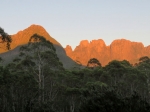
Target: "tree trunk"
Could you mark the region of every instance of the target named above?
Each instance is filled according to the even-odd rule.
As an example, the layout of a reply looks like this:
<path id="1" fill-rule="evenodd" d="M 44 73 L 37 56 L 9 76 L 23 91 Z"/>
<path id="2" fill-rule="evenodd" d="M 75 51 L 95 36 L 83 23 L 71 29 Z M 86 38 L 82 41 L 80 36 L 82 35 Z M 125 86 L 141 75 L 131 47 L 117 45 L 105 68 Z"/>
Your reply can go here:
<path id="1" fill-rule="evenodd" d="M 38 67 L 39 71 L 39 82 L 38 80 L 39 86 L 39 106 L 41 106 L 41 86 L 42 82 L 41 77 L 41 67 L 39 63 L 39 69 Z"/>

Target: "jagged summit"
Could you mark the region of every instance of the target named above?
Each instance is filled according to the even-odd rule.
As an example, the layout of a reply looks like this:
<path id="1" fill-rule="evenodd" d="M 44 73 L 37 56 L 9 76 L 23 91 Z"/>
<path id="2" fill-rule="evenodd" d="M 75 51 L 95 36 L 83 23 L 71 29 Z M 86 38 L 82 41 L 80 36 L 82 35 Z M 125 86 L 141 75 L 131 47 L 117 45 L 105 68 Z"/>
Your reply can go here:
<path id="1" fill-rule="evenodd" d="M 67 55 L 75 61 L 77 61 L 84 65 L 86 65 L 89 59 L 93 58 L 97 58 L 101 63 L 103 66 L 107 64 L 112 60 L 124 60 L 124 59 L 129 61 L 133 64 L 137 62 L 140 57 L 145 56 L 150 56 L 150 46 L 144 47 L 144 45 L 140 42 L 133 42 L 129 40 L 123 39 L 119 39 L 115 40 L 108 46 L 106 46 L 105 42 L 101 39 L 97 39 L 99 40 L 93 40 L 89 42 L 86 40 L 81 41 L 79 45 L 76 47 L 74 51 L 69 50 L 69 48 L 65 48 Z"/>
<path id="2" fill-rule="evenodd" d="M 59 42 L 58 42 L 47 33 L 47 32 L 42 26 L 33 24 L 27 28 L 18 32 L 17 34 L 12 35 L 12 40 L 13 40 L 11 44 L 11 50 L 12 50 L 18 46 L 23 45 L 28 43 L 29 39 L 32 35 L 36 33 L 42 36 L 51 41 L 54 45 L 59 58 L 63 61 L 64 64 L 67 64 L 66 61 L 69 58 L 66 58 L 66 55 L 67 54 L 71 59 L 84 65 L 87 65 L 87 62 L 92 58 L 97 58 L 103 66 L 104 66 L 110 62 L 112 60 L 127 60 L 131 63 L 133 64 L 137 62 L 140 57 L 145 56 L 150 56 L 150 45 L 146 47 L 140 42 L 133 42 L 129 40 L 123 39 L 119 39 L 115 40 L 108 46 L 106 46 L 105 42 L 101 39 L 89 41 L 87 40 L 82 40 L 78 46 L 73 50 L 70 45 L 67 45 L 64 52 L 64 50 Z M 6 51 L 5 47 L 2 43 L 0 46 L 1 47 L 0 52 L 1 53 L 7 52 Z M 69 64 L 72 61 L 68 61 Z M 65 54 L 65 51 L 66 51 L 66 54 Z"/>

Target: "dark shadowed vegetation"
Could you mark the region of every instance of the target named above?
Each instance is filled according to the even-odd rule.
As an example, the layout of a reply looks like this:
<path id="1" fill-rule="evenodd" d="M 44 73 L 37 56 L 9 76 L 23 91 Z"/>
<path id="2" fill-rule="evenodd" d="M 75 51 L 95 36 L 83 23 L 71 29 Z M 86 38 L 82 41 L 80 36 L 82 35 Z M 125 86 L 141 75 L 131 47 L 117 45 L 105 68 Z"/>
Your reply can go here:
<path id="1" fill-rule="evenodd" d="M 10 44 L 12 41 L 11 36 L 6 33 L 3 28 L 0 27 L 0 43 L 4 45 L 5 45 L 6 49 L 8 49 L 8 51 L 11 47 L 10 48 Z"/>
<path id="2" fill-rule="evenodd" d="M 150 112 L 150 58 L 146 56 L 139 59 L 139 63 L 133 66 L 129 62 L 125 60 L 121 61 L 114 60 L 104 67 L 102 67 L 100 62 L 95 58 L 90 59 L 87 63 L 87 67 L 83 68 L 73 69 L 64 69 L 63 64 L 59 60 L 56 54 L 56 51 L 52 43 L 44 38 L 44 37 L 37 34 L 34 34 L 30 39 L 28 44 L 21 47 L 20 50 L 20 55 L 11 62 L 5 66 L 1 64 L 0 69 L 0 112 L 140 112 Z"/>

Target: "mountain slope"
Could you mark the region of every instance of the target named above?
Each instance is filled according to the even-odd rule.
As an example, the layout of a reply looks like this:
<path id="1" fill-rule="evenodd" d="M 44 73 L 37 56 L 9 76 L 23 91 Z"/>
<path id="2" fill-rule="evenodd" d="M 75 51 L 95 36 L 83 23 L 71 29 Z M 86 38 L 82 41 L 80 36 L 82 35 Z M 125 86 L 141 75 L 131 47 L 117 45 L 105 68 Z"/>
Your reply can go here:
<path id="1" fill-rule="evenodd" d="M 31 26 L 22 31 L 20 31 L 16 34 L 12 35 L 12 37 L 11 50 L 9 51 L 6 50 L 4 45 L 1 45 L 0 47 L 3 49 L 0 49 L 0 54 L 1 52 L 0 56 L 6 61 L 3 63 L 8 63 L 17 56 L 18 56 L 19 52 L 19 46 L 26 44 L 27 44 L 31 36 L 36 33 L 40 35 L 45 37 L 47 40 L 51 41 L 56 49 L 56 52 L 58 57 L 63 64 L 64 67 L 66 68 L 70 68 L 75 66 L 76 64 L 75 62 L 66 55 L 65 51 L 62 47 L 60 43 L 55 40 L 55 39 L 51 37 L 43 27 L 39 25 L 31 25 Z"/>
<path id="2" fill-rule="evenodd" d="M 86 40 L 81 41 L 79 45 L 74 49 L 76 50 L 72 50 L 71 46 L 67 45 L 65 49 L 68 56 L 73 59 L 73 60 L 82 64 L 82 65 L 86 65 L 89 59 L 93 58 L 97 58 L 103 66 L 104 66 L 110 62 L 112 60 L 127 60 L 131 63 L 133 64 L 137 62 L 140 57 L 145 56 L 150 56 L 150 46 L 146 47 L 141 43 L 137 42 L 132 42 L 128 40 L 122 39 L 115 40 L 108 46 L 106 46 L 105 42 L 101 39 L 97 40 L 93 40 L 90 42 L 89 42 Z"/>

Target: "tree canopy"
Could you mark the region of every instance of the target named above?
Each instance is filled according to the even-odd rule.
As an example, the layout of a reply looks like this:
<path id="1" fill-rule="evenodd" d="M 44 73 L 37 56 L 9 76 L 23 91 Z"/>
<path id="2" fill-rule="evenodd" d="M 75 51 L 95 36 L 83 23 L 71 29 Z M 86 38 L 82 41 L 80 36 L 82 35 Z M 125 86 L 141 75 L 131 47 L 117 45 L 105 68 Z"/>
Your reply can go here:
<path id="1" fill-rule="evenodd" d="M 138 64 L 136 66 L 132 66 L 129 62 L 125 60 L 121 61 L 115 60 L 111 61 L 107 66 L 102 67 L 99 61 L 94 58 L 90 59 L 88 63 L 88 67 L 81 69 L 74 69 L 72 70 L 64 69 L 62 64 L 57 56 L 55 48 L 52 43 L 44 38 L 44 37 L 37 34 L 33 34 L 29 40 L 28 44 L 20 47 L 20 54 L 13 61 L 6 65 L 0 65 L 0 112 L 65 112 L 139 112 L 149 112 L 150 110 L 150 61 L 149 57 L 141 57 Z"/>
<path id="2" fill-rule="evenodd" d="M 101 63 L 95 58 L 92 58 L 88 61 L 87 66 L 88 67 L 92 67 L 90 68 L 99 67 L 97 66 L 101 67 Z"/>
<path id="3" fill-rule="evenodd" d="M 0 43 L 6 43 L 6 47 L 9 51 L 10 47 L 10 43 L 12 42 L 11 36 L 6 33 L 3 28 L 0 27 L 0 39 L 1 39 Z"/>

